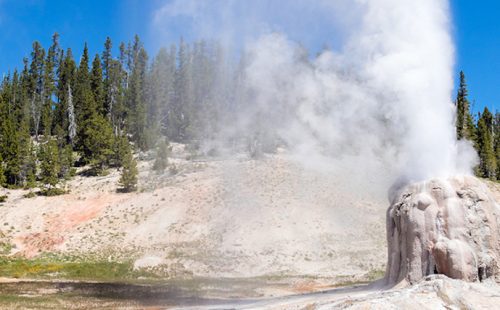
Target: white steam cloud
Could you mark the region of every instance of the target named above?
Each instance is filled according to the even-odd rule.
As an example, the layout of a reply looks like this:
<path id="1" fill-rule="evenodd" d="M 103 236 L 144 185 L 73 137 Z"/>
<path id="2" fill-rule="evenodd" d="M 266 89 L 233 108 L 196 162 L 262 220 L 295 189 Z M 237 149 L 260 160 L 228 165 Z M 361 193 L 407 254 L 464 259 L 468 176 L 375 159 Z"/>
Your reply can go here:
<path id="1" fill-rule="evenodd" d="M 219 38 L 233 47 L 240 41 L 246 52 L 245 72 L 247 87 L 253 95 L 246 99 L 239 120 L 229 129 L 244 132 L 252 129 L 258 117 L 263 127 L 277 134 L 291 149 L 293 156 L 305 165 L 345 175 L 357 175 L 357 183 L 367 180 L 385 185 L 400 176 L 410 181 L 470 172 L 476 156 L 469 145 L 456 142 L 454 124 L 454 107 L 452 102 L 454 47 L 450 32 L 450 11 L 448 0 L 414 0 L 298 1 L 206 1 L 179 0 L 169 2 L 155 13 L 154 27 L 161 28 L 167 19 L 182 17 L 193 33 L 197 33 L 202 37 Z M 324 38 L 325 42 L 340 41 L 341 45 L 333 50 L 326 50 L 312 60 L 297 41 L 330 33 L 334 39 Z"/>

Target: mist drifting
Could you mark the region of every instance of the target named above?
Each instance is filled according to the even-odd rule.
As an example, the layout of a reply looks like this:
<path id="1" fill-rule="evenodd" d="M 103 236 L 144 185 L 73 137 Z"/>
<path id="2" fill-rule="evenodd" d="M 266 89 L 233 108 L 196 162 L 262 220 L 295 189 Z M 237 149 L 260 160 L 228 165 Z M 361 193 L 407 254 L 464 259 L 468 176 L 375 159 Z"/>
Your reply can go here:
<path id="1" fill-rule="evenodd" d="M 414 181 L 470 172 L 476 156 L 470 145 L 456 142 L 454 123 L 454 106 L 451 99 L 453 87 L 454 45 L 450 33 L 450 8 L 447 0 L 425 0 L 419 1 L 401 0 L 315 1 L 295 0 L 286 2 L 276 1 L 171 1 L 156 12 L 153 27 L 161 28 L 163 19 L 181 17 L 189 19 L 191 31 L 201 37 L 217 38 L 229 49 L 238 49 L 243 55 L 244 92 L 234 98 L 238 111 L 232 122 L 225 123 L 219 135 L 222 140 L 229 135 L 256 136 L 262 145 L 270 141 L 281 141 L 290 152 L 291 156 L 307 167 L 331 172 L 363 187 L 376 184 L 383 190 L 396 180 Z M 300 43 L 301 39 L 330 32 L 323 27 L 330 27 L 339 47 L 324 50 L 315 57 L 310 56 Z M 325 38 L 324 42 L 331 42 L 331 38 Z"/>

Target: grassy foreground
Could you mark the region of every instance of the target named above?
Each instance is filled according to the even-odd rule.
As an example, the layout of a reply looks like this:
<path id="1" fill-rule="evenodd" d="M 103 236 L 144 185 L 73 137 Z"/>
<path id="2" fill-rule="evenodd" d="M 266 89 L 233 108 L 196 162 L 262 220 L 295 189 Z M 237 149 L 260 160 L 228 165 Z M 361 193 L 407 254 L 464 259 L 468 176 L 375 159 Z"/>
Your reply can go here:
<path id="1" fill-rule="evenodd" d="M 132 262 L 84 261 L 69 261 L 58 258 L 46 257 L 31 259 L 4 257 L 0 257 L 0 277 L 9 278 L 50 279 L 86 280 L 111 282 L 141 279 L 143 278 L 152 279 L 159 278 L 154 273 L 142 270 L 134 270 Z"/>
<path id="2" fill-rule="evenodd" d="M 303 276 L 289 277 L 285 275 L 273 275 L 250 278 L 200 278 L 196 277 L 180 278 L 165 278 L 151 270 L 134 270 L 132 261 L 110 261 L 48 255 L 32 259 L 0 256 L 0 277 L 7 278 L 0 285 L 0 309 L 87 309 L 91 308 L 110 309 L 122 308 L 133 309 L 141 309 L 151 307 L 165 307 L 183 305 L 190 306 L 216 304 L 235 298 L 244 300 L 270 297 L 280 291 L 279 295 L 288 295 L 362 284 L 383 276 L 382 270 L 373 270 L 366 274 L 366 280 L 354 281 L 340 277 L 333 283 L 314 277 Z"/>

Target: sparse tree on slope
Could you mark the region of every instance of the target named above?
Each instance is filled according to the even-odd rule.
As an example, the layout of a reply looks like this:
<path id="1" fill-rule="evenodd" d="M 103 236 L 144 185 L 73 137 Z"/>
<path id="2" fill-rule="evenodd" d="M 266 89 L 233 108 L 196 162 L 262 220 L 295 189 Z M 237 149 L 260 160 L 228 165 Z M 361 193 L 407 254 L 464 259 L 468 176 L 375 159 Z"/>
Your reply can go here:
<path id="1" fill-rule="evenodd" d="M 126 135 L 120 135 L 115 137 L 114 152 L 114 163 L 113 163 L 115 167 L 123 167 L 123 165 L 125 158 L 130 151 L 130 144 L 128 139 Z"/>
<path id="2" fill-rule="evenodd" d="M 57 186 L 59 182 L 60 160 L 58 148 L 56 140 L 49 139 L 41 145 L 39 151 L 38 158 L 40 162 L 40 173 L 39 177 L 41 182 L 45 185 L 47 191 Z"/>
<path id="3" fill-rule="evenodd" d="M 133 157 L 129 144 L 128 151 L 125 155 L 123 159 L 123 165 L 120 179 L 119 180 L 119 184 L 123 192 L 129 192 L 136 191 L 137 189 L 138 174 L 137 163 Z"/>
<path id="4" fill-rule="evenodd" d="M 82 141 L 85 148 L 84 149 L 85 160 L 92 166 L 93 173 L 98 175 L 103 173 L 112 160 L 114 152 L 113 153 L 114 137 L 112 129 L 107 119 L 98 113 L 94 113 L 89 119 L 84 122 L 84 128 L 82 136 Z"/>
<path id="5" fill-rule="evenodd" d="M 157 148 L 155 161 L 153 165 L 153 170 L 154 170 L 159 173 L 163 172 L 167 167 L 168 165 L 168 160 L 169 152 L 170 150 L 168 144 L 163 140 L 165 139 L 160 139 L 159 143 Z"/>

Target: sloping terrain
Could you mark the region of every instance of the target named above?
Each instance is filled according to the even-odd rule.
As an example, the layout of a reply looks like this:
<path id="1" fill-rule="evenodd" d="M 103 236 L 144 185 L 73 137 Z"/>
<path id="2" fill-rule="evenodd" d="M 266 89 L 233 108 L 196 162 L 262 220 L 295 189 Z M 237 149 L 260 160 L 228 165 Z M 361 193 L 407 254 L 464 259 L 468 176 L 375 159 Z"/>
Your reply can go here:
<path id="1" fill-rule="evenodd" d="M 117 193 L 116 188 L 119 172 L 112 170 L 108 176 L 90 178 L 78 176 L 67 184 L 70 193 L 62 196 L 25 198 L 26 190 L 1 190 L 10 197 L 0 208 L 2 241 L 9 255 L 19 255 L 31 258 L 47 253 L 113 260 L 134 259 L 138 268 L 153 267 L 165 277 L 226 277 L 293 276 L 298 275 L 314 278 L 328 278 L 340 283 L 370 279 L 382 273 L 386 260 L 385 221 L 386 197 L 352 190 L 336 177 L 325 171 L 307 170 L 289 158 L 284 151 L 255 160 L 245 158 L 187 160 L 188 156 L 181 145 L 175 145 L 171 163 L 177 173 L 168 172 L 159 175 L 151 171 L 152 161 L 140 161 L 140 192 L 127 194 Z"/>

